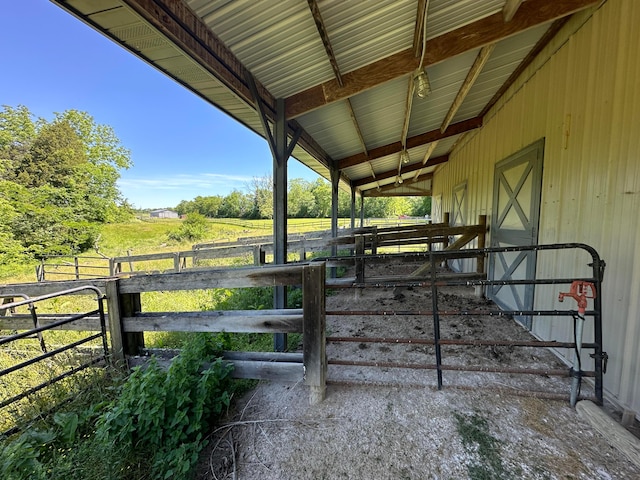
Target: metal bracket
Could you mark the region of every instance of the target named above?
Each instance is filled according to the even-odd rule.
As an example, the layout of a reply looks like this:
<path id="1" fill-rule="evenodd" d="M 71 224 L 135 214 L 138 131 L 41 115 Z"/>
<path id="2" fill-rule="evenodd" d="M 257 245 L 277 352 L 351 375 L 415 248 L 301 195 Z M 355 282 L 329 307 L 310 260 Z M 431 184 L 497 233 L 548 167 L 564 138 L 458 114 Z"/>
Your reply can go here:
<path id="1" fill-rule="evenodd" d="M 596 353 L 590 354 L 589 356 L 595 360 L 598 356 L 602 361 L 603 363 L 602 372 L 604 374 L 606 374 L 607 369 L 608 359 L 609 357 L 607 352 L 602 352 L 598 354 Z"/>

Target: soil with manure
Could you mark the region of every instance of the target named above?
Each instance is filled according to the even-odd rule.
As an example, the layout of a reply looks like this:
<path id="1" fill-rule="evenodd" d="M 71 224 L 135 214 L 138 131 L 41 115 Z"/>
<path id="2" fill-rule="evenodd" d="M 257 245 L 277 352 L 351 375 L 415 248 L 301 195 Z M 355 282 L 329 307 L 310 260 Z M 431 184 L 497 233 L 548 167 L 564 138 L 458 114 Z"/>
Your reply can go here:
<path id="1" fill-rule="evenodd" d="M 304 384 L 261 383 L 237 404 L 234 415 L 210 436 L 208 449 L 203 454 L 198 478 L 255 480 L 284 479 L 590 479 L 640 479 L 640 470 L 596 432 L 569 405 L 569 379 L 545 374 L 569 368 L 548 350 L 508 346 L 443 346 L 442 357 L 444 365 L 535 369 L 541 373 L 531 374 L 443 371 L 443 388 L 438 390 L 435 370 L 426 368 L 391 368 L 390 362 L 410 366 L 435 364 L 434 347 L 427 344 L 370 343 L 364 340 L 369 337 L 433 339 L 432 315 L 416 315 L 409 312 L 430 313 L 433 303 L 430 289 L 375 288 L 356 290 L 338 290 L 327 298 L 327 336 L 355 338 L 350 342 L 328 342 L 327 353 L 329 360 L 327 396 L 324 402 L 309 406 L 309 390 Z M 511 318 L 473 315 L 472 311 L 498 310 L 491 302 L 475 296 L 472 288 L 444 287 L 437 294 L 438 309 L 447 313 L 441 316 L 441 339 L 535 340 L 532 336 Z M 384 266 L 366 270 L 367 276 L 405 274 L 414 270 L 416 265 Z M 377 362 L 378 367 L 334 365 L 330 361 L 335 360 Z M 582 395 L 594 395 L 589 386 L 583 382 Z M 348 316 L 329 313 L 346 311 L 359 312 Z M 562 400 L 545 398 L 560 393 Z M 371 311 L 387 313 L 383 315 L 370 315 Z"/>

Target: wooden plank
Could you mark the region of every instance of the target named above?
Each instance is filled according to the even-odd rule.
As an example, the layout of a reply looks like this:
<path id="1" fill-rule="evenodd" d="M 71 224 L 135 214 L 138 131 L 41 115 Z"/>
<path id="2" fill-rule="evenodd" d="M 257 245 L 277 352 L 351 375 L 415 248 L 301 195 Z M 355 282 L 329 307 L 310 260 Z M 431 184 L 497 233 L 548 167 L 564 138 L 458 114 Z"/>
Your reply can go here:
<path id="1" fill-rule="evenodd" d="M 124 293 L 123 293 L 120 287 L 118 290 L 119 295 L 120 317 L 120 327 L 122 334 L 122 342 L 125 355 L 139 355 L 139 349 L 144 347 L 144 335 L 143 331 L 131 332 L 126 332 L 125 328 L 125 319 L 135 315 L 142 310 L 140 293 Z M 122 283 L 118 284 L 121 288 Z"/>
<path id="2" fill-rule="evenodd" d="M 511 21 L 515 15 L 519 7 L 520 7 L 524 0 L 506 0 L 505 4 L 502 10 L 504 21 L 507 22 Z"/>
<path id="3" fill-rule="evenodd" d="M 326 267 L 324 263 L 305 267 L 303 277 L 303 309 L 304 313 L 303 328 L 303 350 L 306 384 L 310 386 L 310 403 L 315 404 L 324 400 L 326 391 L 327 358 L 326 353 L 326 314 L 325 293 Z"/>
<path id="4" fill-rule="evenodd" d="M 280 313 L 267 315 L 255 313 L 269 311 L 254 311 L 249 310 L 245 311 L 174 312 L 163 312 L 145 313 L 132 316 L 122 317 L 124 332 L 167 331 L 200 332 L 266 333 L 297 333 L 302 332 L 302 313 L 288 314 Z"/>
<path id="5" fill-rule="evenodd" d="M 177 273 L 142 275 L 121 279 L 121 293 L 133 293 L 157 291 L 168 291 L 191 290 L 218 288 L 236 288 L 283 285 L 301 285 L 303 265 L 282 265 L 274 266 L 216 269 L 193 269 Z"/>
<path id="6" fill-rule="evenodd" d="M 474 117 L 448 126 L 444 132 L 439 128 L 411 137 L 406 140 L 406 144 L 407 148 L 412 148 L 424 145 L 481 127 L 483 123 L 482 117 Z M 344 158 L 337 161 L 339 168 L 342 169 L 358 165 L 373 160 L 381 158 L 398 153 L 402 150 L 402 142 L 396 142 L 379 147 L 374 148 L 365 153 L 359 153 Z"/>
<path id="7" fill-rule="evenodd" d="M 304 379 L 304 368 L 302 363 L 250 361 L 234 360 L 230 362 L 235 366 L 231 375 L 235 378 L 265 380 L 284 382 L 289 382 L 296 383 Z"/>
<path id="8" fill-rule="evenodd" d="M 76 280 L 49 282 L 43 282 L 14 284 L 0 285 L 0 296 L 6 297 L 11 296 L 22 297 L 22 295 L 26 295 L 31 298 L 54 293 L 87 285 L 98 287 L 103 293 L 108 279 L 85 279 L 81 280 Z M 90 295 L 95 296 L 95 292 L 90 290 L 71 293 L 71 295 Z"/>
<path id="9" fill-rule="evenodd" d="M 109 325 L 109 329 L 111 345 L 111 363 L 117 368 L 121 368 L 126 366 L 126 359 L 124 351 L 123 335 L 121 319 L 121 315 L 119 297 L 119 280 L 110 280 L 106 285 L 107 308 L 110 320 Z"/>
<path id="10" fill-rule="evenodd" d="M 608 443 L 626 456 L 631 462 L 640 468 L 640 440 L 614 420 L 605 412 L 591 401 L 585 400 L 576 403 L 576 410 L 579 416 L 588 422 Z"/>
<path id="11" fill-rule="evenodd" d="M 521 5 L 511 21 L 505 22 L 501 11 L 428 40 L 426 44 L 424 63 L 425 67 L 436 64 L 465 52 L 476 49 L 488 44 L 497 42 L 531 28 L 571 14 L 595 4 L 598 0 L 528 0 Z M 337 80 L 330 80 L 293 95 L 285 99 L 287 118 L 294 118 L 331 103 L 345 99 L 399 77 L 412 73 L 419 65 L 420 59 L 415 56 L 413 47 L 404 50 L 343 75 L 344 86 L 340 87 Z"/>
<path id="12" fill-rule="evenodd" d="M 446 131 L 455 115 L 461 106 L 489 58 L 494 49 L 496 44 L 494 43 L 482 47 L 469 71 L 452 104 L 444 119 L 440 129 L 443 133 Z M 423 164 L 425 164 L 429 158 L 431 153 L 427 155 L 425 153 L 425 160 L 423 160 Z"/>
<path id="13" fill-rule="evenodd" d="M 303 354 L 300 352 L 249 352 L 225 351 L 222 356 L 226 360 L 260 361 L 271 362 L 278 362 L 303 363 Z"/>

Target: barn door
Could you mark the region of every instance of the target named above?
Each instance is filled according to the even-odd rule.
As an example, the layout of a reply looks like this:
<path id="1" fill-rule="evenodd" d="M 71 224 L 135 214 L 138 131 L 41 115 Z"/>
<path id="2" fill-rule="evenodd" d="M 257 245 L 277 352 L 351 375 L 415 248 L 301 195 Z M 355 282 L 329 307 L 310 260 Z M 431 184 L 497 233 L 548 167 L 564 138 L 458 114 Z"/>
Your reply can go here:
<path id="1" fill-rule="evenodd" d="M 495 166 L 493 209 L 491 224 L 491 247 L 501 247 L 533 245 L 537 243 L 540 205 L 543 160 L 544 140 L 541 140 L 499 163 Z M 536 260 L 536 252 L 505 252 L 491 255 L 489 261 L 489 278 L 493 280 L 522 280 L 535 278 Z M 488 297 L 505 310 L 533 310 L 534 285 L 490 285 L 487 292 Z M 516 318 L 527 328 L 531 328 L 531 316 L 521 316 Z"/>
<path id="2" fill-rule="evenodd" d="M 463 182 L 453 188 L 450 221 L 450 226 L 462 226 L 466 225 L 466 207 L 467 187 L 467 183 Z M 450 269 L 456 272 L 460 272 L 463 270 L 462 259 L 452 259 L 454 260 L 449 260 L 448 265 Z M 449 240 L 450 245 L 458 238 L 456 236 L 452 236 Z"/>

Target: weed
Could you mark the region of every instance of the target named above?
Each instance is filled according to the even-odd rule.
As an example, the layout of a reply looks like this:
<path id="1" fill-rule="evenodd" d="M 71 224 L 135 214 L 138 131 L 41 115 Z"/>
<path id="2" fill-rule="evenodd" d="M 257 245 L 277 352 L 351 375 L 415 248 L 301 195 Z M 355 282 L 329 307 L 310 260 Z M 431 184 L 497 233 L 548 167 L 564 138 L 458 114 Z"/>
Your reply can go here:
<path id="1" fill-rule="evenodd" d="M 500 455 L 500 441 L 491 435 L 489 432 L 488 422 L 486 418 L 477 413 L 470 415 L 464 415 L 454 412 L 454 417 L 457 424 L 457 430 L 463 445 L 467 451 L 477 457 L 477 462 L 468 466 L 468 472 L 471 480 L 497 480 L 510 478 L 502 463 Z"/>

